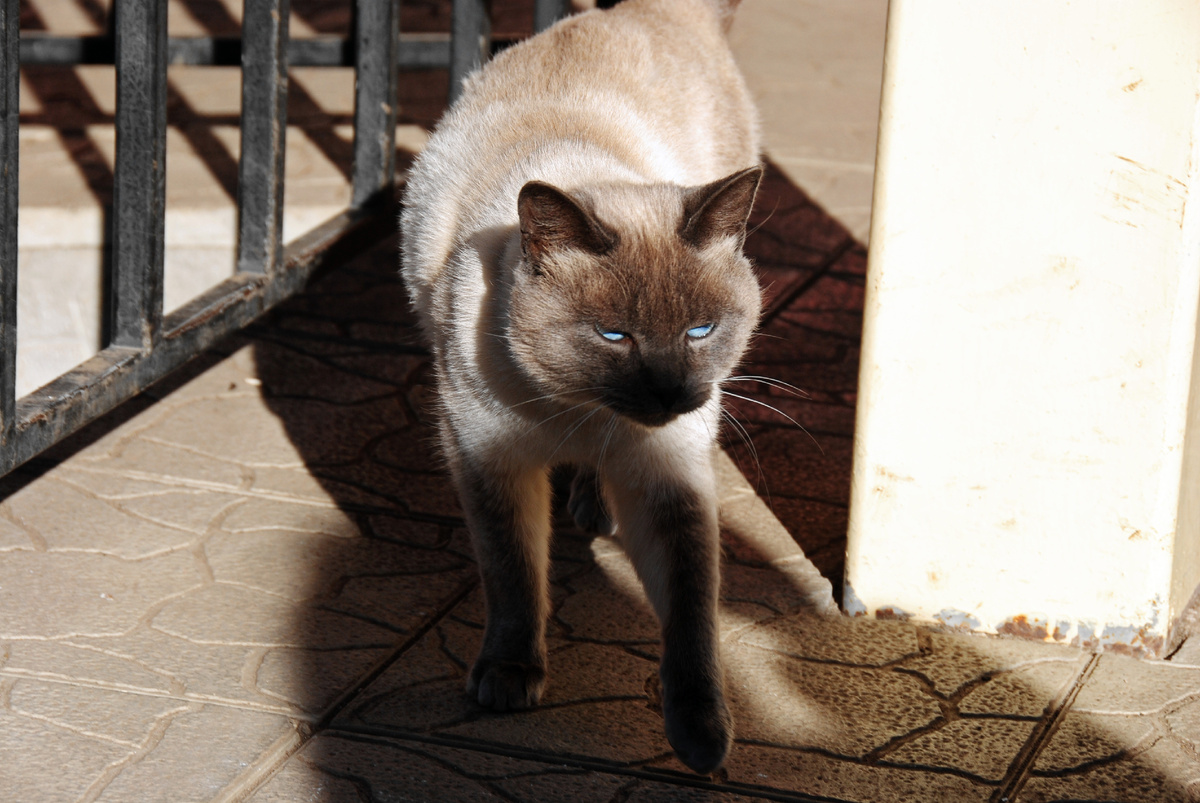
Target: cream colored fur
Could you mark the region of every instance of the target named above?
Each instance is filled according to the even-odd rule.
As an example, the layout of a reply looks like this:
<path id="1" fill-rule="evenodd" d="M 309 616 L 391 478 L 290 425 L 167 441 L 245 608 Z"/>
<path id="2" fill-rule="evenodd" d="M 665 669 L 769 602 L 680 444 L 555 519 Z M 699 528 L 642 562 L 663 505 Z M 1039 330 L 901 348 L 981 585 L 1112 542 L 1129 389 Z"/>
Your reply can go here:
<path id="1" fill-rule="evenodd" d="M 597 216 L 623 215 L 627 232 L 649 240 L 676 235 L 680 204 L 655 187 L 704 185 L 758 163 L 760 144 L 756 111 L 723 36 L 734 0 L 627 0 L 611 10 L 584 12 L 501 54 L 468 80 L 462 97 L 442 121 L 410 173 L 401 220 L 403 276 L 437 361 L 444 447 L 464 498 L 471 496 L 472 477 L 485 476 L 509 498 L 525 501 L 514 517 L 523 564 L 535 569 L 538 602 L 529 613 L 544 618 L 546 545 L 551 537 L 545 471 L 555 463 L 596 467 L 623 541 L 661 618 L 667 622 L 672 606 L 667 553 L 652 529 L 654 499 L 646 499 L 646 489 L 680 487 L 699 498 L 705 536 L 701 574 L 717 574 L 715 482 L 710 461 L 719 427 L 720 393 L 716 390 L 704 405 L 661 426 L 642 426 L 586 401 L 586 394 L 557 397 L 523 371 L 506 339 L 508 298 L 522 255 L 516 197 L 526 182 L 541 181 L 568 192 L 595 190 Z M 480 533 L 492 526 L 465 504 L 482 565 L 495 545 Z M 706 582 L 699 606 L 713 611 L 705 649 L 715 651 L 715 582 Z M 521 622 L 491 621 L 507 614 L 489 600 L 489 630 L 520 629 Z M 514 663 L 545 661 L 534 653 Z M 715 246 L 737 251 L 741 242 Z M 540 644 L 543 623 L 533 623 Z M 536 703 L 540 683 L 527 699 Z"/>

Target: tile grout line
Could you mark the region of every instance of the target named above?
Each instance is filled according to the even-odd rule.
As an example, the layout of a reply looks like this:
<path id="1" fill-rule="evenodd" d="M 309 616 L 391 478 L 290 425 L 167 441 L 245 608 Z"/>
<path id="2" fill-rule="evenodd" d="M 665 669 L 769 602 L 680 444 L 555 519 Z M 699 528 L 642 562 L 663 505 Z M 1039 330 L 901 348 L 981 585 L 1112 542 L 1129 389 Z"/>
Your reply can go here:
<path id="1" fill-rule="evenodd" d="M 788 803 L 853 803 L 848 800 L 738 782 L 718 782 L 706 777 L 652 767 L 632 766 L 611 761 L 569 754 L 547 754 L 536 750 L 448 734 L 420 733 L 385 727 L 356 724 L 331 729 L 331 737 L 396 747 L 405 741 L 558 766 L 568 766 L 593 772 L 624 776 L 669 785 L 745 796 Z"/>
<path id="2" fill-rule="evenodd" d="M 806 292 L 830 271 L 837 262 L 858 243 L 853 236 L 848 234 L 841 243 L 820 263 L 813 270 L 812 274 L 791 290 L 784 295 L 773 300 L 763 312 L 759 322 L 760 329 L 775 318 L 789 305 Z"/>
<path id="3" fill-rule="evenodd" d="M 1040 720 L 1013 760 L 1001 784 L 991 799 L 991 803 L 1013 803 L 1027 781 L 1037 757 L 1057 730 L 1063 718 L 1067 714 L 1081 690 L 1096 668 L 1101 656 L 1097 653 L 1090 656 L 1086 664 L 1066 689 L 1060 700 L 1052 700 L 1047 715 Z"/>
<path id="4" fill-rule="evenodd" d="M 210 803 L 239 803 L 249 798 L 310 741 L 323 732 L 329 725 L 353 700 L 365 688 L 385 672 L 440 622 L 478 586 L 480 580 L 475 576 L 463 582 L 441 607 L 406 639 L 338 696 L 314 722 L 301 721 L 289 732 L 281 736 L 249 766 L 212 799 Z"/>
<path id="5" fill-rule="evenodd" d="M 306 714 L 280 706 L 271 706 L 254 702 L 187 693 L 180 694 L 153 689 L 135 687 L 85 679 L 46 675 L 31 671 L 16 669 L 0 668 L 0 677 L 76 687 L 137 696 L 171 700 L 183 703 L 206 705 L 288 717 L 293 719 L 302 720 L 306 719 Z"/>

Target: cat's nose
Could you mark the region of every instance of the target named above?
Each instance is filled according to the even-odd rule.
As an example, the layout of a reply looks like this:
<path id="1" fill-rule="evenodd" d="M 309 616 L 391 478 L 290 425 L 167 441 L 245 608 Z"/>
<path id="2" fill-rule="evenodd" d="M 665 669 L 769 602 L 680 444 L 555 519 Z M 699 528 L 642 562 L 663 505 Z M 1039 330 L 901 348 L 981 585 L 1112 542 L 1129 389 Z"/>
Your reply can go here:
<path id="1" fill-rule="evenodd" d="M 653 400 L 657 402 L 662 412 L 672 416 L 685 414 L 699 408 L 706 400 L 708 394 L 699 391 L 694 385 L 684 381 L 673 382 L 653 385 L 650 389 L 650 394 Z"/>
<path id="2" fill-rule="evenodd" d="M 652 388 L 652 394 L 661 406 L 664 412 L 673 412 L 685 395 L 686 389 L 684 385 L 680 384 L 671 385 Z"/>

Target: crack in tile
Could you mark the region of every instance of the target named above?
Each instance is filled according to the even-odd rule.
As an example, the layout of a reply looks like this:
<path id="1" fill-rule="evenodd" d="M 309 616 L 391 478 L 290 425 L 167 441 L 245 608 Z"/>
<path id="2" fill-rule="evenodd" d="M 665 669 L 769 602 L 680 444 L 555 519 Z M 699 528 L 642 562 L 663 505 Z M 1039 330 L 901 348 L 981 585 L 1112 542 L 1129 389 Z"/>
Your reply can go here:
<path id="1" fill-rule="evenodd" d="M 1082 775 L 1086 774 L 1098 768 L 1136 758 L 1148 752 L 1167 736 L 1163 731 L 1162 724 L 1153 720 L 1154 730 L 1141 739 L 1131 747 L 1123 748 L 1106 756 L 1088 760 L 1072 766 L 1056 769 L 1030 769 L 1030 776 L 1044 778 L 1061 778 Z"/>
<path id="2" fill-rule="evenodd" d="M 970 772 L 954 767 L 909 763 L 891 762 L 883 760 L 870 760 L 865 757 L 844 754 L 818 747 L 789 745 L 760 740 L 739 738 L 735 740 L 735 744 L 768 748 L 785 752 L 816 755 L 853 765 L 864 766 L 873 766 L 917 772 L 926 772 L 959 777 L 983 787 L 994 788 L 996 784 Z"/>

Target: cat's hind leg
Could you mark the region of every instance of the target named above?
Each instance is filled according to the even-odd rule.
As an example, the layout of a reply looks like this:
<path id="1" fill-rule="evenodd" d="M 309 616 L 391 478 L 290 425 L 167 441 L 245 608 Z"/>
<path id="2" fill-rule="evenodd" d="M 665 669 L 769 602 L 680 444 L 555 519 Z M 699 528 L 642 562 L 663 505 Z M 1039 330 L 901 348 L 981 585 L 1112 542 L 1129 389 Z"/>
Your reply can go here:
<path id="1" fill-rule="evenodd" d="M 722 764 L 732 743 L 733 727 L 724 694 L 724 674 L 720 656 L 717 617 L 719 586 L 719 534 L 716 495 L 710 467 L 706 467 L 691 478 L 667 479 L 637 483 L 626 478 L 614 479 L 612 489 L 617 518 L 621 523 L 621 540 L 636 569 L 660 621 L 662 637 L 660 671 L 665 729 L 668 740 L 681 760 L 697 773 L 711 773 Z"/>
<path id="2" fill-rule="evenodd" d="M 576 524 L 585 533 L 601 535 L 612 535 L 615 531 L 615 525 L 609 513 L 607 504 L 603 497 L 599 478 L 595 469 L 588 467 L 578 467 L 571 481 L 567 508 Z"/>
<path id="3" fill-rule="evenodd" d="M 550 484 L 544 470 L 516 471 L 501 475 L 483 471 L 468 465 L 460 465 L 455 473 L 484 588 L 487 618 L 483 644 L 469 675 L 466 692 L 482 706 L 500 711 L 530 708 L 539 702 L 546 678 L 545 623 L 549 608 L 547 583 L 550 533 Z"/>

